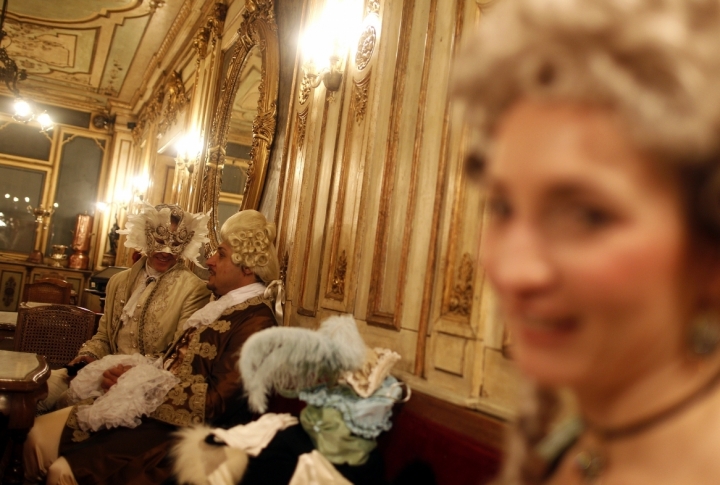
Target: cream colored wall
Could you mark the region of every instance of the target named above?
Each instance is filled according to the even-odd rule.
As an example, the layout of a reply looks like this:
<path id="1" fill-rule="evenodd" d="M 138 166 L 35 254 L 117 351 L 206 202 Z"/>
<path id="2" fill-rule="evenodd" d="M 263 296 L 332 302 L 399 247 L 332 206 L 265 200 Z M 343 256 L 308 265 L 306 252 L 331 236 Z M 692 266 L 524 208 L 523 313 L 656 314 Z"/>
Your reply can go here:
<path id="1" fill-rule="evenodd" d="M 315 328 L 328 314 L 352 313 L 369 345 L 393 348 L 403 356 L 396 373 L 415 388 L 448 401 L 504 417 L 511 414 L 516 377 L 510 361 L 502 354 L 503 332 L 477 260 L 483 205 L 478 189 L 468 185 L 462 171 L 464 128 L 447 97 L 451 60 L 462 38 L 468 34 L 489 2 L 480 0 L 365 0 L 365 37 L 357 42 L 366 49 L 350 51 L 342 86 L 336 93 L 306 87 L 299 63 L 292 103 L 279 224 L 279 253 L 287 268 L 286 324 Z M 319 15 L 325 0 L 307 0 L 305 26 Z M 371 27 L 375 32 L 375 42 L 369 41 Z"/>

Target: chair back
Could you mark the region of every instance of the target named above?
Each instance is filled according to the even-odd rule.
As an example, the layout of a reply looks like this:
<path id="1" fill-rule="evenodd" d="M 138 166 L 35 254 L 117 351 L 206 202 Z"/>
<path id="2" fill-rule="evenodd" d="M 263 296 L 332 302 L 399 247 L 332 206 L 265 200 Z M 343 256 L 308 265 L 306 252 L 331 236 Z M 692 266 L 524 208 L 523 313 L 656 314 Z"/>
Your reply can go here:
<path id="1" fill-rule="evenodd" d="M 37 353 L 45 356 L 51 368 L 56 369 L 62 367 L 75 357 L 82 344 L 92 337 L 96 318 L 96 314 L 90 310 L 76 306 L 51 304 L 29 308 L 20 307 L 14 338 L 15 351 Z"/>
<path id="2" fill-rule="evenodd" d="M 27 283 L 24 287 L 22 302 L 34 301 L 35 302 L 63 304 L 71 304 L 72 284 L 57 278 L 45 278 L 36 281 L 35 283 Z"/>

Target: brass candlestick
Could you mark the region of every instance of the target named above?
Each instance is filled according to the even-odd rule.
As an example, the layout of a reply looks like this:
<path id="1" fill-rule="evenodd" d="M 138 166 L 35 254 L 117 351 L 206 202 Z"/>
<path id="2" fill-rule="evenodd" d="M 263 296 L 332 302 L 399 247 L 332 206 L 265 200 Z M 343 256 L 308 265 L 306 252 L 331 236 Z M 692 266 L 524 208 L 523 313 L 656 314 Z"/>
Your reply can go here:
<path id="1" fill-rule="evenodd" d="M 39 206 L 34 208 L 28 204 L 27 211 L 35 216 L 36 229 L 34 245 L 34 248 L 26 260 L 33 263 L 41 264 L 45 261 L 40 247 L 42 239 L 42 232 L 47 229 L 47 220 L 54 212 L 54 208 L 45 209 L 41 203 Z"/>

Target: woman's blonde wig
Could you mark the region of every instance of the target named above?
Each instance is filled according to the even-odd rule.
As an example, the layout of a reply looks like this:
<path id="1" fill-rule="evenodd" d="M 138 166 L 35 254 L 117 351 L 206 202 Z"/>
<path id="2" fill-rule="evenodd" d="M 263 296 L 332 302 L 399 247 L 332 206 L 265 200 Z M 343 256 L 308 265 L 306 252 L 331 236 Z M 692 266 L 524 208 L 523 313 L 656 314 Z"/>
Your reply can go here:
<path id="1" fill-rule="evenodd" d="M 616 114 L 624 129 L 639 149 L 680 168 L 685 182 L 691 218 L 713 226 L 712 231 L 717 237 L 720 230 L 720 0 L 499 0 L 485 16 L 478 33 L 465 47 L 455 65 L 453 95 L 465 105 L 466 117 L 473 130 L 469 170 L 482 169 L 482 163 L 492 148 L 493 133 L 504 112 L 521 99 L 573 102 L 605 107 Z"/>
<path id="2" fill-rule="evenodd" d="M 245 210 L 232 215 L 222 226 L 220 233 L 221 240 L 228 243 L 232 248 L 233 252 L 231 258 L 234 264 L 238 266 L 250 268 L 261 280 L 267 284 L 279 278 L 279 264 L 274 243 L 276 235 L 276 227 L 274 223 L 268 222 L 263 214 L 254 210 Z"/>

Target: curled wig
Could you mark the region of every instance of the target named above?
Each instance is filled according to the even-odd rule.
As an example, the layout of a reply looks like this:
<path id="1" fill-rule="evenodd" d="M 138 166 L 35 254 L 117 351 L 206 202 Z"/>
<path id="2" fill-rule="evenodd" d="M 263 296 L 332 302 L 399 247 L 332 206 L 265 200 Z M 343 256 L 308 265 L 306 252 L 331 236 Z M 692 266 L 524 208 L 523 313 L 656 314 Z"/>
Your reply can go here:
<path id="1" fill-rule="evenodd" d="M 468 42 L 455 64 L 452 95 L 464 105 L 467 121 L 473 128 L 470 159 L 478 169 L 492 149 L 492 138 L 498 122 L 509 108 L 521 99 L 574 102 L 608 108 L 615 115 L 634 144 L 641 150 L 681 170 L 689 200 L 690 218 L 716 239 L 720 239 L 720 55 L 720 0 L 503 0 L 492 7 L 484 18 L 477 35 Z"/>
<path id="2" fill-rule="evenodd" d="M 228 242 L 233 252 L 231 258 L 235 265 L 250 268 L 261 280 L 267 284 L 279 277 L 279 264 L 274 243 L 276 232 L 275 224 L 267 221 L 263 214 L 254 210 L 244 210 L 233 215 L 224 223 L 220 231 L 220 236 L 223 242 Z"/>

